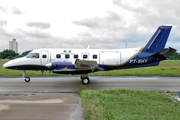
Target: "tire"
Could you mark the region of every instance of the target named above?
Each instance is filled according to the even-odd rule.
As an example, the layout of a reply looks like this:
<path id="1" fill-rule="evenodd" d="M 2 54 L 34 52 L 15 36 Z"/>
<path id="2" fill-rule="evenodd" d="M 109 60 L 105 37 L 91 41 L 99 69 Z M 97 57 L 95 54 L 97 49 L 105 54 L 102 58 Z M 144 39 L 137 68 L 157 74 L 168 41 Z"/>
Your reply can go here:
<path id="1" fill-rule="evenodd" d="M 88 85 L 90 83 L 90 79 L 87 77 L 83 78 L 82 79 L 82 84 L 84 85 Z"/>
<path id="2" fill-rule="evenodd" d="M 24 78 L 25 82 L 29 82 L 30 81 L 30 77 L 25 77 L 25 80 Z"/>

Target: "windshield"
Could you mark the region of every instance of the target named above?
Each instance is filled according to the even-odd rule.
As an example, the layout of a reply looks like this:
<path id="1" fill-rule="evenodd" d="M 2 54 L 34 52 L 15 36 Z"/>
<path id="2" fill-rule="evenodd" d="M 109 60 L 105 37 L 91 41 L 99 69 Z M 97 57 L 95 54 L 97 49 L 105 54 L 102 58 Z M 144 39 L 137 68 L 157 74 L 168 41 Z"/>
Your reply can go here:
<path id="1" fill-rule="evenodd" d="M 28 53 L 26 56 L 26 58 L 30 58 L 31 57 L 33 53 Z"/>
<path id="2" fill-rule="evenodd" d="M 39 53 L 35 53 L 29 58 L 39 58 Z"/>

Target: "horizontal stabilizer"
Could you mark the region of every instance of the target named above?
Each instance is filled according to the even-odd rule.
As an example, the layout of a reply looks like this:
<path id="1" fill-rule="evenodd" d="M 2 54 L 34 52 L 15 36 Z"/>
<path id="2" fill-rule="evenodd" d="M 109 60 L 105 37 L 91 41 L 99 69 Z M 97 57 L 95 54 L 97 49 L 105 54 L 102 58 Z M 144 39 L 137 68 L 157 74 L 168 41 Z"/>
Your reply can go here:
<path id="1" fill-rule="evenodd" d="M 157 57 L 162 56 L 166 58 L 169 58 L 176 50 L 176 49 L 169 47 L 170 48 L 166 48 L 150 56 L 153 57 Z"/>

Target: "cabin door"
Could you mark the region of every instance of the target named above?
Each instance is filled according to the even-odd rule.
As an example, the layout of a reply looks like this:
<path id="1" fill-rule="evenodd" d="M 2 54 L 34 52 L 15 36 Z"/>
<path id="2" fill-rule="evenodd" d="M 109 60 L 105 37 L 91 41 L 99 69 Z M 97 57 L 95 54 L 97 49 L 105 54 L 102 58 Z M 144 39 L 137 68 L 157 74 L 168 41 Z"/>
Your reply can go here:
<path id="1" fill-rule="evenodd" d="M 100 62 L 99 63 L 103 65 L 116 65 L 121 64 L 121 52 L 119 51 L 100 51 Z"/>
<path id="2" fill-rule="evenodd" d="M 44 65 L 49 63 L 49 51 L 47 50 L 42 50 L 41 53 L 41 64 Z"/>

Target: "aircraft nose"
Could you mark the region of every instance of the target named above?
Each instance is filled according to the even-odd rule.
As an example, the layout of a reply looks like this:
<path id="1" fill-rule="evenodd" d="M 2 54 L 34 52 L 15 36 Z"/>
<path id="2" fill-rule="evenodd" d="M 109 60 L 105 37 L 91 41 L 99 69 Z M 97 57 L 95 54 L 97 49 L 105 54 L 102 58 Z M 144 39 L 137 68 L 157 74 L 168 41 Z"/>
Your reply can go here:
<path id="1" fill-rule="evenodd" d="M 17 69 L 17 66 L 21 64 L 22 58 L 18 58 L 7 62 L 3 65 L 4 68 L 11 69 Z"/>
<path id="2" fill-rule="evenodd" d="M 10 67 L 13 65 L 14 65 L 13 59 L 12 61 L 9 61 L 4 64 L 3 67 L 8 69 Z"/>
<path id="3" fill-rule="evenodd" d="M 6 63 L 2 66 L 5 68 L 7 68 L 7 63 Z"/>
<path id="4" fill-rule="evenodd" d="M 8 66 L 8 63 L 6 63 L 2 66 L 5 68 L 9 67 Z"/>

